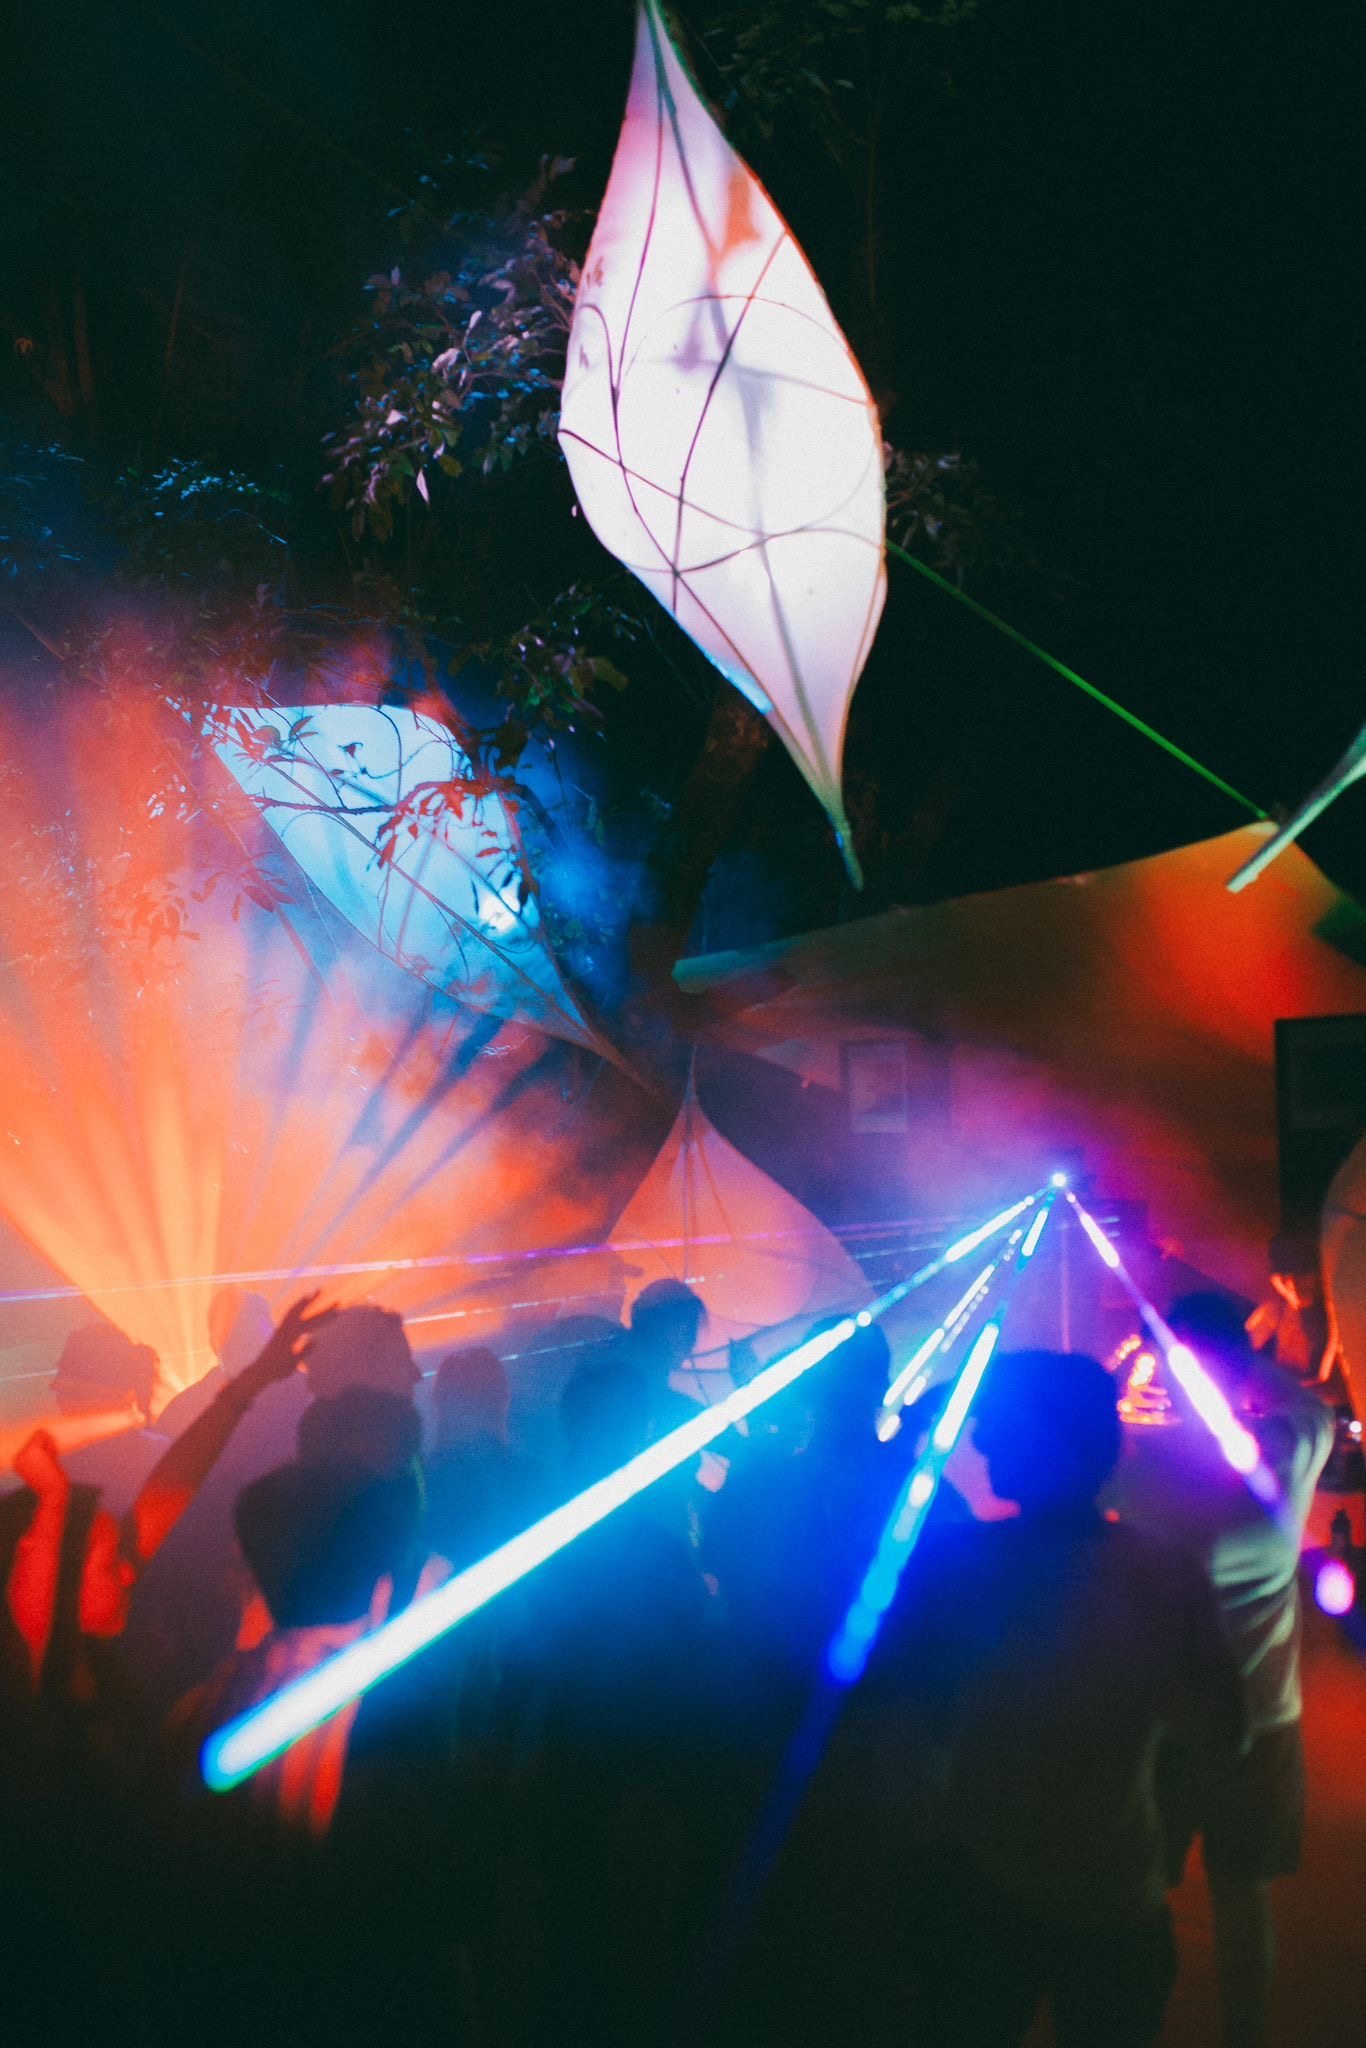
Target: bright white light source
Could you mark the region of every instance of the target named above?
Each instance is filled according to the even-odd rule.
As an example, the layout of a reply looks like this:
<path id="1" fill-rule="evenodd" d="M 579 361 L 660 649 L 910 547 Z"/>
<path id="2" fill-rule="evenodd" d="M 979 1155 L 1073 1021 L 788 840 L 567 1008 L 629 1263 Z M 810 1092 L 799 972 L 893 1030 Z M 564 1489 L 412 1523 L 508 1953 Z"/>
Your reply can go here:
<path id="1" fill-rule="evenodd" d="M 1068 1176 L 1060 1171 L 1055 1171 L 1050 1177 L 1050 1184 L 1054 1189 L 1061 1190 L 1068 1186 Z"/>

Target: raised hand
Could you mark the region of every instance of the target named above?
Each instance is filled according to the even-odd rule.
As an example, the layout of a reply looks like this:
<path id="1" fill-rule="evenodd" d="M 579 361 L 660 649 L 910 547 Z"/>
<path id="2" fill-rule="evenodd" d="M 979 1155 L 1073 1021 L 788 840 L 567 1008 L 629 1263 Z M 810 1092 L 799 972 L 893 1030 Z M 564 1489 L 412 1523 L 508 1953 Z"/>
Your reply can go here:
<path id="1" fill-rule="evenodd" d="M 25 1485 L 42 1500 L 64 1498 L 70 1494 L 71 1482 L 61 1463 L 57 1443 L 47 1430 L 39 1429 L 32 1434 L 20 1448 L 13 1461 L 13 1468 Z"/>
<path id="2" fill-rule="evenodd" d="M 237 1384 L 246 1392 L 254 1392 L 278 1380 L 286 1379 L 305 1362 L 313 1347 L 317 1331 L 340 1312 L 336 1304 L 314 1310 L 320 1290 L 315 1290 L 295 1301 L 285 1313 L 276 1331 L 256 1358 L 238 1375 Z"/>

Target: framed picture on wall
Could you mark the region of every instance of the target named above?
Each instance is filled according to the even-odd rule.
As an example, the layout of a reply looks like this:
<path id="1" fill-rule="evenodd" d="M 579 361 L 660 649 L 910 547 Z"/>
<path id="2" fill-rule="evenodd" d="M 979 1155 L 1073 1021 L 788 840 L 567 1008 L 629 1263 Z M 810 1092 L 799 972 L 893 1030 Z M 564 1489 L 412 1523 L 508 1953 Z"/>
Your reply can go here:
<path id="1" fill-rule="evenodd" d="M 909 1127 L 907 1046 L 903 1040 L 879 1041 L 846 1041 L 843 1045 L 844 1082 L 851 1133 L 905 1133 Z"/>

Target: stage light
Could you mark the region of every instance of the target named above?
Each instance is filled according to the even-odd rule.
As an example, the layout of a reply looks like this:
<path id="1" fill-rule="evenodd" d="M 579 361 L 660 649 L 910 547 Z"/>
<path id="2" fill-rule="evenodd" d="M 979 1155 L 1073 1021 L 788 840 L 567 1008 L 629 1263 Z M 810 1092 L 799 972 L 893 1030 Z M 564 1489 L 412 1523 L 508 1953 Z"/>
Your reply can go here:
<path id="1" fill-rule="evenodd" d="M 907 1364 L 892 1382 L 884 1399 L 884 1410 L 900 1409 L 909 1396 L 910 1388 L 920 1374 L 921 1369 L 931 1358 L 945 1339 L 951 1318 L 946 1318 L 944 1322 L 934 1328 L 918 1347 Z"/>
<path id="2" fill-rule="evenodd" d="M 1321 1611 L 1333 1618 L 1340 1618 L 1350 1612 L 1356 1601 L 1356 1579 L 1351 1567 L 1341 1557 L 1329 1556 L 1320 1563 L 1314 1579 L 1314 1598 Z"/>
<path id="3" fill-rule="evenodd" d="M 1057 1190 L 1067 1189 L 1068 1184 L 1068 1176 L 1060 1171 L 1055 1171 L 1050 1177 L 1050 1186 Z"/>
<path id="4" fill-rule="evenodd" d="M 774 1361 L 745 1385 L 677 1427 L 636 1457 L 329 1660 L 213 1734 L 204 1745 L 200 1764 L 205 1781 L 214 1790 L 230 1789 L 620 1507 L 696 1455 L 717 1437 L 780 1393 L 855 1334 L 861 1322 L 851 1314 Z M 870 1322 L 944 1269 L 942 1256 L 883 1294 L 866 1310 Z M 1019 1213 L 1032 1197 L 1007 1211 L 1007 1218 Z M 1000 1217 L 986 1228 L 1001 1228 Z"/>

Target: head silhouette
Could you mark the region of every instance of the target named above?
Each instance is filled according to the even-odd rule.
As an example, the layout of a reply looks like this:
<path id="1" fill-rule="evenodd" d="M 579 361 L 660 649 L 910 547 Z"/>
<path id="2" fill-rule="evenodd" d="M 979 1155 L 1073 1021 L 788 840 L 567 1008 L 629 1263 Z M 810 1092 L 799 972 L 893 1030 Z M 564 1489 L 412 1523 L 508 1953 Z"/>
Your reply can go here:
<path id="1" fill-rule="evenodd" d="M 648 1362 L 666 1374 L 681 1367 L 696 1348 L 706 1312 L 701 1298 L 681 1280 L 666 1278 L 652 1282 L 644 1288 L 633 1303 L 630 1318 L 631 1333 Z"/>
<path id="2" fill-rule="evenodd" d="M 355 1384 L 410 1398 L 420 1377 L 399 1314 L 368 1303 L 345 1308 L 318 1330 L 306 1368 L 312 1393 L 319 1398 L 329 1398 Z"/>
<path id="3" fill-rule="evenodd" d="M 1119 1459 L 1121 1436 L 1114 1381 L 1099 1362 L 1085 1355 L 1029 1350 L 1003 1354 L 991 1362 L 977 1398 L 975 1442 L 987 1462 L 991 1486 L 999 1498 L 1018 1503 L 1023 1512 L 1079 1506 L 1092 1502 Z"/>
<path id="4" fill-rule="evenodd" d="M 433 1399 L 438 1438 L 444 1442 L 483 1437 L 506 1439 L 510 1404 L 510 1386 L 506 1370 L 497 1353 L 487 1346 L 470 1346 L 456 1350 L 441 1361 L 435 1377 Z"/>
<path id="5" fill-rule="evenodd" d="M 311 1401 L 299 1420 L 296 1436 L 298 1462 L 307 1466 L 349 1466 L 365 1468 L 378 1477 L 393 1477 L 413 1467 L 421 1452 L 421 1421 L 410 1399 L 358 1384 L 343 1388 L 337 1395 Z"/>
<path id="6" fill-rule="evenodd" d="M 104 1412 L 134 1406 L 145 1419 L 150 1417 L 158 1368 L 157 1356 L 150 1346 L 135 1343 L 112 1324 L 98 1323 L 72 1332 L 65 1342 L 55 1371 L 54 1390 L 58 1410 L 64 1415 Z"/>
<path id="7" fill-rule="evenodd" d="M 378 1480 L 372 1471 L 357 1466 L 292 1464 L 269 1472 L 243 1490 L 236 1504 L 235 1521 L 240 1545 L 278 1628 L 345 1624 L 365 1617 L 380 1578 L 401 1571 L 417 1534 L 421 1493 L 414 1473 Z"/>

